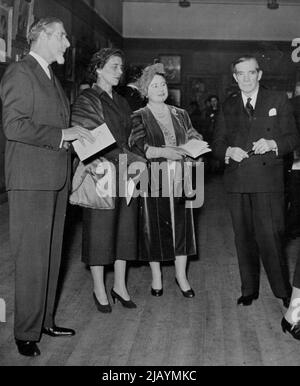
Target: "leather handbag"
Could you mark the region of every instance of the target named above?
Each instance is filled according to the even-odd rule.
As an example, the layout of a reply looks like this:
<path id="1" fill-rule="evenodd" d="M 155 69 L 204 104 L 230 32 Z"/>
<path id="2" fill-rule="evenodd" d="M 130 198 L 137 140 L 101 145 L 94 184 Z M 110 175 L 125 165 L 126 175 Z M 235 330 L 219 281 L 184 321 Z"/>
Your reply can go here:
<path id="1" fill-rule="evenodd" d="M 87 164 L 80 162 L 77 167 L 72 182 L 72 188 L 69 200 L 70 204 L 92 209 L 114 209 L 115 205 L 115 192 L 116 178 L 114 166 L 103 157 L 100 157 Z M 105 177 L 110 180 L 109 186 L 110 190 L 103 189 L 103 178 Z M 105 175 L 109 172 L 109 176 Z"/>

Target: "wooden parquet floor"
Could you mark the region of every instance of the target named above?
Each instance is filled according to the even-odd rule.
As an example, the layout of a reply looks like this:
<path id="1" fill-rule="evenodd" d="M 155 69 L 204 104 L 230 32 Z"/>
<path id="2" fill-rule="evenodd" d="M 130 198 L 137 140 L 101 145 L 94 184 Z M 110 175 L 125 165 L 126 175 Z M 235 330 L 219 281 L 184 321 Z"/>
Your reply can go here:
<path id="1" fill-rule="evenodd" d="M 260 297 L 251 307 L 237 307 L 236 300 L 240 293 L 240 282 L 231 224 L 220 177 L 215 177 L 206 182 L 205 205 L 196 215 L 198 246 L 198 257 L 191 260 L 189 266 L 189 279 L 196 293 L 195 299 L 184 299 L 174 281 L 174 266 L 168 265 L 163 266 L 164 280 L 164 296 L 156 299 L 150 295 L 150 270 L 147 265 L 135 264 L 128 269 L 128 286 L 131 296 L 139 307 L 135 310 L 126 310 L 119 304 L 114 305 L 112 314 L 101 314 L 96 310 L 92 297 L 92 285 L 90 273 L 81 262 L 81 227 L 79 211 L 73 208 L 69 211 L 66 229 L 65 248 L 56 321 L 58 325 L 70 327 L 76 329 L 76 337 L 66 339 L 43 336 L 39 346 L 42 354 L 39 358 L 28 359 L 19 355 L 16 350 L 13 333 L 14 264 L 10 256 L 8 238 L 8 204 L 0 205 L 0 298 L 5 299 L 7 306 L 7 322 L 0 324 L 0 366 L 50 366 L 80 366 L 84 365 L 93 366 L 218 366 L 271 366 L 300 365 L 300 343 L 281 332 L 280 323 L 284 310 L 280 301 L 273 296 L 263 271 L 262 273 Z M 290 242 L 287 248 L 291 274 L 300 251 L 300 238 Z M 110 270 L 107 274 L 107 289 L 112 288 L 113 274 Z"/>

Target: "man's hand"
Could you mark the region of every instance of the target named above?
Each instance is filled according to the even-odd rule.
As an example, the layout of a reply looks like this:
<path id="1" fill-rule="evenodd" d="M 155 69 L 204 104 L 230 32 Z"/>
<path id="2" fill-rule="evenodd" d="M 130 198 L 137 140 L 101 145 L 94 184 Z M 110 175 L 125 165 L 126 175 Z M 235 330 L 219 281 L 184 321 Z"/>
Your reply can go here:
<path id="1" fill-rule="evenodd" d="M 76 140 L 79 140 L 84 146 L 84 140 L 88 141 L 88 142 L 92 143 L 96 140 L 95 139 L 89 130 L 79 126 L 75 126 L 67 129 L 62 130 L 63 134 L 63 140 L 68 142 Z"/>
<path id="2" fill-rule="evenodd" d="M 261 155 L 271 151 L 275 151 L 277 149 L 277 145 L 275 141 L 273 140 L 267 140 L 263 138 L 258 141 L 253 143 L 253 150 L 255 154 L 259 154 Z"/>
<path id="3" fill-rule="evenodd" d="M 230 158 L 239 163 L 243 161 L 245 158 L 249 158 L 248 154 L 242 149 L 238 147 L 229 147 L 226 152 L 226 158 Z"/>

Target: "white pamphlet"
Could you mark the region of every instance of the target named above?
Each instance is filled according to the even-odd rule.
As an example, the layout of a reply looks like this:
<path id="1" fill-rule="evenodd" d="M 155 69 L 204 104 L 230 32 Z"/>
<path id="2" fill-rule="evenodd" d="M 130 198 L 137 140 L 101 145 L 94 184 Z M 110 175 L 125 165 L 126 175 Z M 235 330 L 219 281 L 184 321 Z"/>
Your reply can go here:
<path id="1" fill-rule="evenodd" d="M 85 140 L 83 145 L 78 139 L 73 142 L 73 146 L 80 160 L 83 161 L 102 150 L 108 147 L 116 142 L 113 136 L 106 123 L 105 123 L 90 131 L 95 139 L 94 143 L 91 143 Z"/>
<path id="2" fill-rule="evenodd" d="M 206 153 L 210 152 L 211 150 L 209 147 L 207 142 L 200 140 L 194 139 L 190 139 L 186 144 L 175 147 L 172 147 L 180 151 L 185 155 L 187 155 L 193 158 L 197 158 Z"/>

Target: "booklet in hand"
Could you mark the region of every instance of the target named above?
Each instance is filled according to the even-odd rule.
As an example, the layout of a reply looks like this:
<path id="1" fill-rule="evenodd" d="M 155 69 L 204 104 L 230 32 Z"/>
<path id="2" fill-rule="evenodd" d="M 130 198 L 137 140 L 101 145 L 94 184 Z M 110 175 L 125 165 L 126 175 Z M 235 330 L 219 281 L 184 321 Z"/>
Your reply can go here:
<path id="1" fill-rule="evenodd" d="M 95 139 L 94 143 L 91 143 L 85 140 L 83 145 L 78 139 L 73 142 L 73 146 L 80 160 L 83 161 L 93 155 L 115 143 L 116 141 L 108 127 L 105 123 L 90 131 Z"/>
<path id="2" fill-rule="evenodd" d="M 209 147 L 207 142 L 200 140 L 194 139 L 189 140 L 186 144 L 175 147 L 176 149 L 181 151 L 183 154 L 195 159 L 206 153 L 211 152 L 211 150 Z"/>

